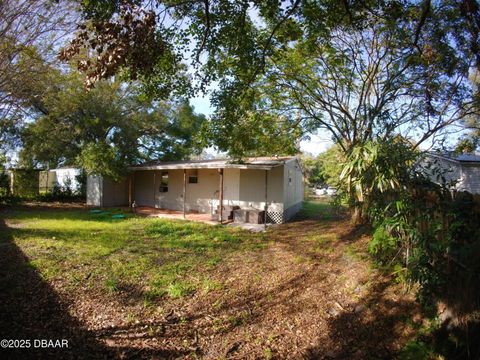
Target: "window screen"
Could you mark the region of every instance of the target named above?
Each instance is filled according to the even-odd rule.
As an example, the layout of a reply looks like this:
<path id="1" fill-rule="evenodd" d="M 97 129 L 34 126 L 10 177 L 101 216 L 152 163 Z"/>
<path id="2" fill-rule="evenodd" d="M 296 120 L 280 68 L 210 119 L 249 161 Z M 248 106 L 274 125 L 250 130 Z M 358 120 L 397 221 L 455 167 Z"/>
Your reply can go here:
<path id="1" fill-rule="evenodd" d="M 161 176 L 160 185 L 159 191 L 162 192 L 168 192 L 168 172 L 162 172 Z"/>

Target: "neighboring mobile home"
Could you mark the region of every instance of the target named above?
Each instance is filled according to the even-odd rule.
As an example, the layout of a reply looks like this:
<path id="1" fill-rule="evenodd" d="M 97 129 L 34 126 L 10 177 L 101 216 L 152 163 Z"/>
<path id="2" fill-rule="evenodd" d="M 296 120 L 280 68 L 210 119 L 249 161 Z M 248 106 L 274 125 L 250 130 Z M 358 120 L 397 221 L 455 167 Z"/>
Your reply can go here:
<path id="1" fill-rule="evenodd" d="M 423 170 L 432 181 L 439 184 L 444 183 L 455 183 L 454 188 L 459 191 L 466 191 L 475 194 L 480 194 L 480 154 L 463 154 L 459 155 L 447 154 L 429 153 L 421 163 Z"/>
<path id="2" fill-rule="evenodd" d="M 302 169 L 296 157 L 284 157 L 282 158 L 253 158 L 241 163 L 233 163 L 227 160 L 210 160 L 167 162 L 151 162 L 131 167 L 131 175 L 124 182 L 116 183 L 97 177 L 88 177 L 87 182 L 87 204 L 97 206 L 112 206 L 131 205 L 134 201 L 137 206 L 144 206 L 161 209 L 167 209 L 188 212 L 196 212 L 215 215 L 221 204 L 223 208 L 262 212 L 266 210 L 268 223 L 280 223 L 288 220 L 300 210 L 304 194 Z"/>
<path id="3" fill-rule="evenodd" d="M 78 176 L 81 174 L 81 170 L 79 168 L 69 167 L 61 167 L 59 168 L 51 169 L 39 172 L 39 184 L 40 192 L 47 192 L 52 190 L 56 186 L 64 190 L 68 188 L 74 193 L 79 192 L 81 186 L 78 180 Z"/>

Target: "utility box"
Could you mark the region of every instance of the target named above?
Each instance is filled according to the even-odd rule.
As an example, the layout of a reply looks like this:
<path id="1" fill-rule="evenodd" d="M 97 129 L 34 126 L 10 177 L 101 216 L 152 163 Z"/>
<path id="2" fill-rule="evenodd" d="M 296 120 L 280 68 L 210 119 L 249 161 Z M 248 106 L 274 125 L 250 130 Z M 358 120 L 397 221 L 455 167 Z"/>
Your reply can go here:
<path id="1" fill-rule="evenodd" d="M 233 212 L 241 207 L 237 206 L 225 205 L 221 208 L 223 208 L 222 212 L 222 216 L 223 220 L 233 220 L 234 217 Z M 220 206 L 217 206 L 215 213 L 217 219 L 220 220 L 220 215 L 219 217 L 220 211 Z"/>
<path id="2" fill-rule="evenodd" d="M 233 218 L 234 222 L 239 223 L 247 223 L 260 224 L 264 223 L 264 219 L 265 211 L 261 210 L 253 209 L 237 209 L 233 211 Z"/>
<path id="3" fill-rule="evenodd" d="M 248 210 L 244 209 L 237 209 L 233 211 L 233 219 L 235 223 L 247 223 L 248 221 Z"/>
<path id="4" fill-rule="evenodd" d="M 264 222 L 264 217 L 265 211 L 261 210 L 248 210 L 248 223 L 257 224 L 263 224 Z"/>

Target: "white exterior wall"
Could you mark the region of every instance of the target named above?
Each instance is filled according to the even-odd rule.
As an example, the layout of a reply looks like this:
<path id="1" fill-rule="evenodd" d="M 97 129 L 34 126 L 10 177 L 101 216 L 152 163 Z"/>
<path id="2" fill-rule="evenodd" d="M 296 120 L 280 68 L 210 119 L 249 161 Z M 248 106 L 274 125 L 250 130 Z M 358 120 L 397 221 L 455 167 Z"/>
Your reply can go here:
<path id="1" fill-rule="evenodd" d="M 420 164 L 422 172 L 429 177 L 432 182 L 439 184 L 456 182 L 456 187 L 461 186 L 460 184 L 462 180 L 462 171 L 461 167 L 456 161 L 450 160 L 443 158 L 438 157 L 430 158 L 430 157 L 421 161 Z"/>
<path id="2" fill-rule="evenodd" d="M 79 190 L 80 185 L 76 179 L 76 178 L 80 173 L 80 169 L 72 168 L 62 168 L 60 169 L 54 169 L 50 170 L 51 173 L 55 173 L 55 178 L 56 182 L 60 187 L 64 187 L 66 186 L 69 181 L 70 183 L 71 189 L 75 192 Z"/>
<path id="3" fill-rule="evenodd" d="M 283 166 L 279 166 L 269 170 L 254 170 L 250 169 L 246 170 L 240 169 L 239 196 L 240 200 L 238 204 L 241 208 L 253 208 L 263 210 L 265 206 L 265 172 L 267 172 L 267 193 L 268 211 L 277 212 L 283 212 L 284 208 L 283 203 Z"/>
<path id="4" fill-rule="evenodd" d="M 89 175 L 87 178 L 87 205 L 94 206 L 128 206 L 128 182 L 126 179 L 119 182 L 115 182 L 101 177 L 102 176 L 95 176 Z"/>
<path id="5" fill-rule="evenodd" d="M 442 184 L 444 179 L 448 183 L 455 182 L 455 189 L 459 191 L 466 191 L 475 194 L 480 194 L 480 164 L 468 164 L 443 158 L 436 157 L 434 158 L 429 158 L 421 162 L 422 168 L 431 181 L 438 184 Z M 435 167 L 439 168 L 434 172 Z"/>
<path id="6" fill-rule="evenodd" d="M 194 210 L 203 213 L 211 213 L 213 208 L 218 202 L 217 200 L 219 195 L 220 181 L 220 177 L 217 169 L 197 169 L 198 183 L 194 184 L 188 184 L 188 175 L 195 172 L 194 170 L 187 170 L 186 197 L 186 207 L 187 211 Z M 183 205 L 182 201 L 183 181 L 183 170 L 174 170 L 180 173 L 179 189 L 180 199 L 180 210 Z M 226 184 L 224 176 L 224 189 Z"/>
<path id="7" fill-rule="evenodd" d="M 139 206 L 149 206 L 157 208 L 162 208 L 174 210 L 183 210 L 183 170 L 144 170 L 134 172 L 134 199 Z M 198 177 L 198 183 L 194 184 L 188 183 L 188 176 L 194 174 L 195 170 L 187 170 L 186 197 L 186 211 L 195 211 L 207 213 L 211 211 L 212 204 L 212 200 L 215 202 L 218 197 L 219 181 L 218 169 L 198 169 L 196 173 Z M 161 176 L 163 172 L 168 172 L 168 192 L 160 192 Z"/>
<path id="8" fill-rule="evenodd" d="M 109 206 L 128 206 L 128 180 L 126 179 L 116 182 L 103 178 L 102 191 L 102 206 L 108 207 Z"/>
<path id="9" fill-rule="evenodd" d="M 301 207 L 304 192 L 303 183 L 303 175 L 298 161 L 294 159 L 289 161 L 284 165 L 278 166 L 270 170 L 246 169 L 224 169 L 224 205 L 236 205 L 242 208 L 252 208 L 261 210 L 265 209 L 265 176 L 267 172 L 267 199 L 269 216 L 277 222 L 287 219 L 294 215 Z M 134 173 L 134 199 L 138 206 L 148 206 L 182 211 L 183 207 L 183 169 L 173 170 L 141 170 Z M 211 213 L 219 204 L 220 177 L 217 169 L 198 169 L 196 170 L 187 170 L 186 199 L 186 210 L 204 213 Z M 160 192 L 161 172 L 169 172 L 168 192 Z M 188 176 L 197 173 L 198 182 L 194 184 L 188 183 Z"/>
<path id="10" fill-rule="evenodd" d="M 102 206 L 102 188 L 103 182 L 101 177 L 99 176 L 94 176 L 91 175 L 87 176 L 87 205 L 94 206 Z"/>
<path id="11" fill-rule="evenodd" d="M 284 203 L 285 209 L 287 209 L 298 204 L 302 202 L 304 198 L 304 187 L 303 176 L 300 165 L 296 159 L 286 162 L 284 169 L 284 186 L 283 190 L 285 195 L 285 199 Z"/>
<path id="12" fill-rule="evenodd" d="M 134 172 L 134 199 L 139 206 L 147 206 L 177 210 L 183 210 L 183 170 L 143 170 Z M 224 169 L 224 205 L 237 205 L 241 207 L 250 207 L 264 209 L 265 170 Z M 195 170 L 187 170 L 186 198 L 186 207 L 187 211 L 193 210 L 206 213 L 211 212 L 219 203 L 220 176 L 217 169 L 199 169 Z M 268 196 L 269 210 L 276 211 L 283 211 L 283 165 L 268 171 Z M 162 171 L 168 172 L 169 176 L 168 192 L 159 192 Z M 196 171 L 199 183 L 193 184 L 188 183 L 188 176 Z M 155 186 L 153 185 L 155 172 Z"/>
<path id="13" fill-rule="evenodd" d="M 76 168 L 62 168 L 58 169 L 55 169 L 40 171 L 39 176 L 39 186 L 40 190 L 50 190 L 56 185 L 62 187 L 66 187 L 68 182 L 72 191 L 76 192 L 80 190 L 80 185 L 78 182 L 76 177 L 79 175 L 81 170 Z"/>
<path id="14" fill-rule="evenodd" d="M 480 164 L 476 165 L 470 165 L 462 164 L 461 171 L 462 175 L 459 183 L 456 188 L 459 190 L 467 191 L 473 194 L 480 194 Z"/>

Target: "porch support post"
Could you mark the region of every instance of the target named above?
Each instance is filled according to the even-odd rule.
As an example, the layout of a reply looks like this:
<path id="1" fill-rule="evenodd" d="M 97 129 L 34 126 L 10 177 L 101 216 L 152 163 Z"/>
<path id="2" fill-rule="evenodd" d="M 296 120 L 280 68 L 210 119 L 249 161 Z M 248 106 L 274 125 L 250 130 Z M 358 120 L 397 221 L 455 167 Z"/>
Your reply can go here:
<path id="1" fill-rule="evenodd" d="M 155 192 L 156 186 L 156 170 L 153 170 L 153 208 L 156 208 L 156 203 L 155 199 L 156 191 Z"/>
<path id="2" fill-rule="evenodd" d="M 183 172 L 183 217 L 185 220 L 186 216 L 186 169 L 184 169 Z"/>
<path id="3" fill-rule="evenodd" d="M 224 185 L 224 169 L 219 169 L 220 179 L 220 189 L 219 196 L 220 210 L 219 208 L 220 214 L 220 223 L 223 223 L 223 199 L 224 195 L 223 191 Z"/>
<path id="4" fill-rule="evenodd" d="M 267 220 L 268 201 L 268 170 L 265 170 L 265 197 L 264 216 L 264 228 L 266 228 Z"/>
<path id="5" fill-rule="evenodd" d="M 132 171 L 129 176 L 129 180 L 128 197 L 129 206 L 131 209 L 132 205 L 132 185 L 134 173 Z"/>

